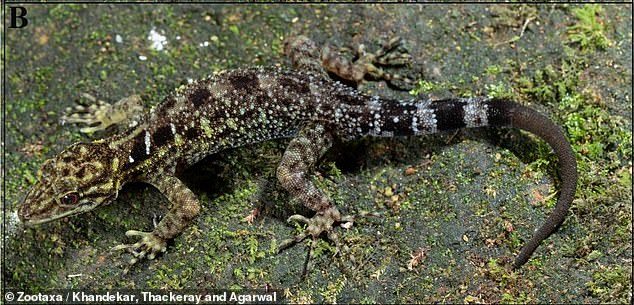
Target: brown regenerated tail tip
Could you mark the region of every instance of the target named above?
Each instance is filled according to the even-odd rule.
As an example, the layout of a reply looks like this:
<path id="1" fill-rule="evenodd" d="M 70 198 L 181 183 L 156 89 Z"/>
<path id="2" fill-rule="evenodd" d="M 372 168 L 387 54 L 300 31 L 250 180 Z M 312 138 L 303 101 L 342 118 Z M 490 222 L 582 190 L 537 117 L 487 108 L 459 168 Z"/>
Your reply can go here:
<path id="1" fill-rule="evenodd" d="M 513 262 L 513 268 L 518 268 L 525 264 L 531 255 L 544 239 L 554 232 L 563 222 L 575 195 L 578 174 L 575 155 L 568 140 L 564 134 L 564 130 L 548 118 L 532 109 L 511 101 L 502 99 L 495 99 L 490 101 L 489 106 L 493 108 L 494 117 L 490 118 L 492 122 L 505 123 L 509 126 L 528 131 L 540 137 L 547 142 L 557 155 L 558 159 L 559 176 L 561 181 L 559 196 L 555 208 L 542 225 L 533 235 L 529 241 L 525 244 Z"/>

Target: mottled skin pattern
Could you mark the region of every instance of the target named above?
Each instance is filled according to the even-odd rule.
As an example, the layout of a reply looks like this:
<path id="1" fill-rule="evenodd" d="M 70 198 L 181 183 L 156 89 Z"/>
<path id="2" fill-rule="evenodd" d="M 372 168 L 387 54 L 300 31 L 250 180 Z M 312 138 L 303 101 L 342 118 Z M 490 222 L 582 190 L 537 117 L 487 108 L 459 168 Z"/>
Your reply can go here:
<path id="1" fill-rule="evenodd" d="M 357 62 L 351 63 L 341 58 L 328 46 L 320 50 L 310 39 L 300 36 L 286 41 L 285 50 L 296 70 L 269 68 L 238 69 L 217 74 L 180 88 L 147 113 L 139 113 L 139 97 L 130 97 L 113 105 L 97 102 L 95 106 L 77 107 L 75 113 L 64 117 L 65 122 L 90 124 L 84 131 L 93 132 L 117 123 L 130 127 L 126 132 L 89 143 L 74 144 L 43 165 L 36 184 L 28 194 L 17 213 L 25 224 L 37 224 L 88 211 L 113 201 L 124 184 L 135 181 L 146 182 L 156 187 L 173 206 L 152 232 L 127 231 L 127 236 L 138 236 L 142 239 L 134 244 L 116 246 L 115 250 L 126 249 L 134 255 L 133 262 L 144 257 L 152 258 L 166 249 L 166 242 L 184 231 L 199 212 L 200 204 L 196 196 L 177 177 L 182 170 L 209 155 L 227 148 L 283 137 L 292 137 L 277 170 L 279 180 L 292 196 L 317 213 L 311 220 L 298 214 L 289 218 L 309 225 L 304 233 L 283 243 L 281 249 L 310 235 L 314 238 L 324 232 L 337 243 L 333 224 L 350 225 L 354 217 L 341 215 L 330 198 L 311 182 L 311 170 L 335 139 L 350 140 L 369 135 L 386 137 L 417 135 L 461 128 L 488 126 L 510 126 L 530 131 L 546 140 L 556 152 L 560 162 L 561 192 L 554 212 L 521 251 L 513 264 L 518 267 L 525 263 L 538 245 L 562 223 L 574 196 L 577 175 L 575 157 L 562 130 L 547 118 L 528 108 L 510 101 L 481 98 L 452 99 L 439 101 L 420 100 L 400 101 L 359 94 L 356 90 L 328 78 L 328 72 L 358 84 L 365 76 L 397 83 L 408 82 L 407 78 L 386 73 L 378 66 L 403 64 L 410 59 L 406 54 L 395 52 L 399 40 L 391 40 L 383 49 L 369 54 L 360 46 Z"/>

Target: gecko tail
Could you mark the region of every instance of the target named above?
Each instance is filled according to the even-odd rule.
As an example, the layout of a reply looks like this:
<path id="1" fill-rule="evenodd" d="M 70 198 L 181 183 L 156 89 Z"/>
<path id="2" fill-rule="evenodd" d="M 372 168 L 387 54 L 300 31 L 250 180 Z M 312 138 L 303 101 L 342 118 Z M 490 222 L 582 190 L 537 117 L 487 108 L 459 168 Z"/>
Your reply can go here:
<path id="1" fill-rule="evenodd" d="M 538 136 L 547 142 L 557 155 L 559 163 L 559 174 L 561 182 L 559 195 L 555 208 L 542 225 L 533 235 L 529 241 L 525 244 L 513 262 L 513 268 L 518 268 L 525 264 L 531 255 L 545 238 L 554 232 L 564 221 L 575 195 L 578 176 L 576 158 L 569 142 L 564 133 L 563 129 L 547 117 L 532 109 L 506 99 L 493 99 L 486 102 L 488 106 L 488 119 L 490 126 L 508 126 L 525 130 Z"/>
<path id="2" fill-rule="evenodd" d="M 363 105 L 341 103 L 335 111 L 335 119 L 344 137 L 355 138 L 362 136 L 381 136 L 386 137 L 431 134 L 465 128 L 490 127 L 509 127 L 522 129 L 538 136 L 548 143 L 558 157 L 559 164 L 560 190 L 555 208 L 542 225 L 520 251 L 512 265 L 516 268 L 522 266 L 540 244 L 562 224 L 574 198 L 577 182 L 577 170 L 576 157 L 562 128 L 557 125 L 549 118 L 530 108 L 507 99 L 479 97 L 445 99 L 441 100 L 422 100 L 414 99 L 409 101 L 383 100 L 377 97 L 367 97 Z"/>

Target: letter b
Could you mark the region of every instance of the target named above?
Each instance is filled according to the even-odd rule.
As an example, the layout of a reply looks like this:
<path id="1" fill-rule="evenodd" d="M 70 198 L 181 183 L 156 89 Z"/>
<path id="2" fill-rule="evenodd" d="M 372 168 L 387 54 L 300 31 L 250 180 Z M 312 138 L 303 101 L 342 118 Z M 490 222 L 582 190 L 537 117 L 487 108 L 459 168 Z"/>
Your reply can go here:
<path id="1" fill-rule="evenodd" d="M 18 6 L 16 7 L 10 7 L 10 28 L 22 28 L 28 25 L 28 19 L 23 16 L 27 16 L 27 10 L 23 7 Z M 18 26 L 18 19 L 20 20 L 20 24 Z"/>

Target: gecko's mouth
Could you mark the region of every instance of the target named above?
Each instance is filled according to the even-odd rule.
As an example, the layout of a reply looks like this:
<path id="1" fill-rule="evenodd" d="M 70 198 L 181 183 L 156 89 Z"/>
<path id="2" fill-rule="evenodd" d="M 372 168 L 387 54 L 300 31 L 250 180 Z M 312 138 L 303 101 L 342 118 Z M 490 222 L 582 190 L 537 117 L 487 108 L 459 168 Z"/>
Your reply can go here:
<path id="1" fill-rule="evenodd" d="M 34 218 L 30 212 L 24 211 L 24 208 L 18 212 L 18 216 L 20 220 L 25 226 L 30 227 L 47 223 L 72 214 L 73 211 L 69 211 L 49 217 L 40 217 Z"/>
<path id="2" fill-rule="evenodd" d="M 37 226 L 43 224 L 56 220 L 52 218 L 48 219 L 36 219 L 30 220 L 20 217 L 20 221 L 22 222 L 24 226 L 29 227 Z"/>
<path id="3" fill-rule="evenodd" d="M 72 215 L 77 214 L 84 213 L 92 209 L 92 208 L 73 209 L 65 211 L 61 211 L 54 213 L 47 217 L 39 216 L 35 215 L 25 207 L 21 207 L 18 212 L 18 217 L 23 224 L 28 227 L 36 226 L 50 222 Z"/>

